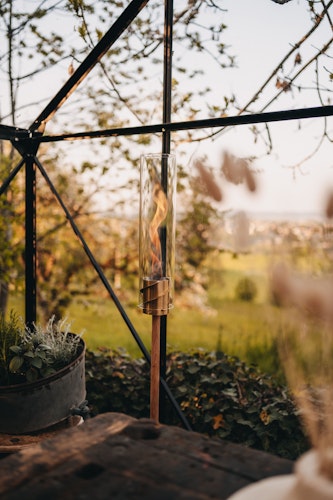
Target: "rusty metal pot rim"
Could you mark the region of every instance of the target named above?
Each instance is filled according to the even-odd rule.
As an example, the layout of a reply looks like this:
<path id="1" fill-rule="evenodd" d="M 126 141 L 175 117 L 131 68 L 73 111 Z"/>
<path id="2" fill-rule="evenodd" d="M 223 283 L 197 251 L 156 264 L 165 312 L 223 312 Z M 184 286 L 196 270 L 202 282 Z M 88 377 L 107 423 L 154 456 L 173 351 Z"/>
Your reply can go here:
<path id="1" fill-rule="evenodd" d="M 82 359 L 85 355 L 86 348 L 84 340 L 80 337 L 79 341 L 78 350 L 74 359 L 67 365 L 62 368 L 51 375 L 44 377 L 32 382 L 25 382 L 17 384 L 5 385 L 0 385 L 0 393 L 17 392 L 21 391 L 21 389 L 28 392 L 29 388 L 34 389 L 38 387 L 46 385 L 54 380 L 58 379 L 66 373 L 71 371 Z M 77 336 L 77 334 L 69 332 L 70 335 Z"/>

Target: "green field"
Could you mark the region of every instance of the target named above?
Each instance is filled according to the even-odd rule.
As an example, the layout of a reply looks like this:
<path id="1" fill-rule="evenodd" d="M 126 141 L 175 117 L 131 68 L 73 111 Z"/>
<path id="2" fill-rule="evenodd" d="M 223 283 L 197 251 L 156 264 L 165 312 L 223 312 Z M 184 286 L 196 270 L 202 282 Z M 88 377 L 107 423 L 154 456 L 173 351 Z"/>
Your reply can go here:
<path id="1" fill-rule="evenodd" d="M 267 286 L 267 258 L 263 255 L 246 255 L 234 258 L 229 254 L 218 254 L 206 262 L 206 270 L 208 277 L 208 290 L 207 311 L 178 308 L 176 295 L 175 307 L 168 316 L 168 332 L 167 341 L 169 350 L 185 350 L 202 348 L 209 351 L 220 349 L 228 354 L 235 355 L 248 362 L 257 364 L 263 371 L 270 373 L 281 373 L 277 355 L 276 342 L 279 331 L 279 309 L 269 304 Z M 111 299 L 101 290 L 101 295 L 87 298 L 75 299 L 66 313 L 72 322 L 72 329 L 76 332 L 84 331 L 84 338 L 89 349 L 95 350 L 101 347 L 125 349 L 132 356 L 137 357 L 142 354 L 129 329 Z M 151 317 L 143 314 L 136 306 L 137 295 L 127 292 L 122 304 L 131 322 L 148 350 L 150 349 L 151 326 Z M 239 301 L 235 297 L 235 287 L 239 279 L 245 276 L 250 277 L 256 284 L 258 293 L 253 303 Z M 14 308 L 23 314 L 23 299 L 18 297 L 11 297 L 9 308 Z"/>

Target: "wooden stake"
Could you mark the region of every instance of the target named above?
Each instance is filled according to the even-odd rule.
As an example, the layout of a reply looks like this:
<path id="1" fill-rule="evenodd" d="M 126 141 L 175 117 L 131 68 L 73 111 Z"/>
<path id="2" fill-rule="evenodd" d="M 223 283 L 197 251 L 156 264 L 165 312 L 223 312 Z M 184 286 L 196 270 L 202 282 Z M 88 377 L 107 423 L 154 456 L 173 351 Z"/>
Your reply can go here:
<path id="1" fill-rule="evenodd" d="M 150 418 L 158 422 L 159 420 L 159 406 L 160 374 L 160 316 L 152 315 L 152 332 L 151 355 L 151 362 L 150 385 Z"/>

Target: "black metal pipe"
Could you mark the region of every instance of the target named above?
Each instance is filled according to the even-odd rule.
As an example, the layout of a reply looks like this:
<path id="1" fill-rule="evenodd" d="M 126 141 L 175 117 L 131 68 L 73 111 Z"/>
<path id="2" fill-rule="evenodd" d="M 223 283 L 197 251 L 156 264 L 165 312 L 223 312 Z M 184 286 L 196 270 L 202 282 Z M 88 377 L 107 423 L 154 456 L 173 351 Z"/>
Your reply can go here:
<path id="1" fill-rule="evenodd" d="M 16 138 L 20 138 L 29 137 L 29 132 L 28 130 L 13 126 L 11 126 L 0 124 L 0 140 L 8 140 L 12 141 Z"/>
<path id="2" fill-rule="evenodd" d="M 164 5 L 164 61 L 163 84 L 163 123 L 167 123 L 171 122 L 172 86 L 172 49 L 173 27 L 173 0 L 165 0 Z M 167 315 L 162 315 L 160 322 L 160 373 L 161 379 L 165 378 L 166 374 L 167 327 Z M 165 264 L 166 264 L 167 242 L 167 232 L 166 227 L 162 227 L 160 231 L 162 258 L 164 266 L 163 272 L 165 276 L 166 271 Z M 161 184 L 165 193 L 167 194 L 168 186 L 168 164 L 167 159 L 162 157 L 161 170 Z M 171 132 L 165 129 L 162 133 L 162 153 L 170 153 Z M 165 402 L 165 391 L 160 391 L 160 409 L 159 411 L 161 423 L 165 421 L 165 415 L 166 411 Z"/>
<path id="3" fill-rule="evenodd" d="M 25 187 L 26 191 L 25 196 L 25 320 L 28 326 L 32 328 L 32 324 L 36 322 L 37 310 L 37 300 L 36 285 L 37 281 L 36 276 L 36 165 L 33 156 L 29 155 L 25 157 L 26 172 Z"/>
<path id="4" fill-rule="evenodd" d="M 333 115 L 333 106 L 316 107 L 263 113 L 225 117 L 180 122 L 155 124 L 151 125 L 117 128 L 87 132 L 81 132 L 70 134 L 65 134 L 52 136 L 34 137 L 28 140 L 35 142 L 56 142 L 66 140 L 72 141 L 82 139 L 89 139 L 107 137 L 129 136 L 141 134 L 172 132 L 174 131 L 187 130 L 233 126 L 242 125 L 249 125 L 257 123 L 267 123 L 300 119 L 324 117 Z"/>
<path id="5" fill-rule="evenodd" d="M 43 132 L 45 125 L 84 79 L 104 55 L 130 24 L 148 2 L 150 0 L 133 0 L 123 12 L 88 55 L 72 75 L 31 125 L 28 130 L 33 131 L 39 130 Z"/>
<path id="6" fill-rule="evenodd" d="M 172 101 L 172 52 L 173 30 L 173 0 L 165 0 L 164 27 L 164 63 L 163 86 L 163 123 L 171 123 Z M 166 129 L 162 131 L 162 153 L 170 153 L 170 143 L 171 135 L 170 130 Z"/>
<path id="7" fill-rule="evenodd" d="M 191 431 L 192 429 L 188 421 L 185 416 L 171 392 L 170 389 L 167 384 L 166 380 L 162 376 L 161 380 L 161 384 L 165 393 L 169 399 L 173 407 L 176 411 L 177 414 L 185 429 Z"/>

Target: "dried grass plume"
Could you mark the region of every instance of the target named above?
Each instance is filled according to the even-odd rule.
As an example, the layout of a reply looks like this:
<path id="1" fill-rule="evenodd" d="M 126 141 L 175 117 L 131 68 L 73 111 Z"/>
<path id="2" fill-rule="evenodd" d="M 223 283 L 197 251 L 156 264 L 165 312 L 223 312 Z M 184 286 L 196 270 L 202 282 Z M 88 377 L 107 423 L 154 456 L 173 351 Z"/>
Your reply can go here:
<path id="1" fill-rule="evenodd" d="M 244 183 L 246 184 L 247 188 L 250 192 L 254 192 L 257 190 L 257 186 L 255 178 L 253 173 L 249 167 L 248 161 L 242 158 L 238 158 L 231 154 L 226 151 L 223 156 L 221 167 L 221 172 L 224 176 L 226 180 L 236 185 Z"/>
<path id="2" fill-rule="evenodd" d="M 222 201 L 223 195 L 222 197 L 222 192 L 219 186 L 216 181 L 214 176 L 211 170 L 204 166 L 203 162 L 199 160 L 196 160 L 194 166 L 198 171 L 200 180 L 207 194 L 216 201 L 218 202 Z"/>

